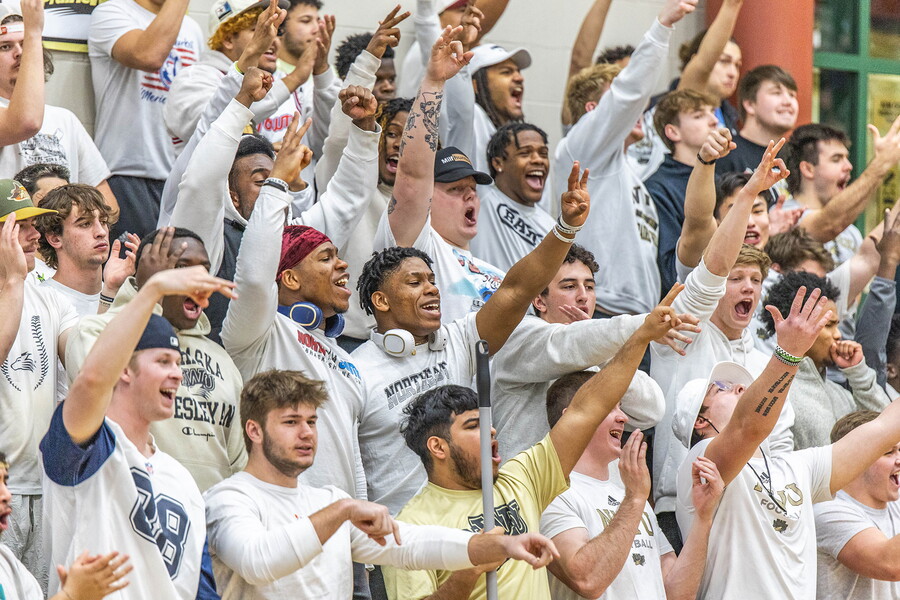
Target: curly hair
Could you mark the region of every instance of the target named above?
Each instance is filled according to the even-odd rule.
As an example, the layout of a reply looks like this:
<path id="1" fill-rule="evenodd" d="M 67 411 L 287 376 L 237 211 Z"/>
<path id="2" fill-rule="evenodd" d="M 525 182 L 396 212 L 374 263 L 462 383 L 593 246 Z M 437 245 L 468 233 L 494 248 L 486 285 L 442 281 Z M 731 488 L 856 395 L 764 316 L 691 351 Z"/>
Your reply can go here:
<path id="1" fill-rule="evenodd" d="M 507 159 L 507 154 L 506 149 L 511 142 L 518 148 L 518 134 L 525 131 L 532 131 L 538 133 L 541 137 L 545 145 L 548 143 L 548 136 L 542 129 L 535 125 L 523 122 L 513 122 L 502 126 L 496 131 L 490 139 L 487 145 L 486 152 L 491 177 L 496 178 L 497 172 L 491 160 L 496 157 Z"/>
<path id="2" fill-rule="evenodd" d="M 64 223 L 71 213 L 74 207 L 78 206 L 82 213 L 92 213 L 96 211 L 101 222 L 108 225 L 113 214 L 113 210 L 107 205 L 103 196 L 97 189 L 91 186 L 82 184 L 68 184 L 51 190 L 40 202 L 38 207 L 58 211 L 54 213 L 45 213 L 37 216 L 34 222 L 35 227 L 41 234 L 39 241 L 40 253 L 49 267 L 59 268 L 57 249 L 52 246 L 47 239 L 47 234 L 63 235 Z"/>
<path id="3" fill-rule="evenodd" d="M 433 461 L 427 446 L 428 438 L 435 436 L 451 441 L 450 429 L 455 417 L 465 412 L 478 409 L 478 398 L 475 392 L 469 388 L 457 385 L 443 385 L 420 394 L 403 409 L 404 418 L 400 430 L 408 447 L 420 457 L 427 473 L 432 473 Z"/>
<path id="4" fill-rule="evenodd" d="M 361 308 L 369 315 L 374 315 L 374 307 L 371 300 L 372 295 L 377 291 L 381 290 L 388 276 L 395 272 L 406 259 L 413 258 L 419 258 L 424 261 L 428 268 L 432 269 L 432 259 L 425 253 L 415 248 L 394 246 L 374 253 L 364 266 L 357 282 L 357 288 Z"/>
<path id="5" fill-rule="evenodd" d="M 367 47 L 373 37 L 373 33 L 365 32 L 367 33 L 352 34 L 343 40 L 336 50 L 335 62 L 334 62 L 338 75 L 342 80 L 346 78 L 351 66 L 357 58 Z M 381 59 L 395 59 L 393 47 L 387 46 Z"/>
<path id="6" fill-rule="evenodd" d="M 828 280 L 807 272 L 796 271 L 787 273 L 776 283 L 770 289 L 764 305 L 771 305 L 778 309 L 785 318 L 789 314 L 796 295 L 800 287 L 806 287 L 806 293 L 804 297 L 804 302 L 808 299 L 813 290 L 817 288 L 821 290 L 822 295 L 833 301 L 837 300 L 840 295 L 838 288 Z M 762 321 L 765 326 L 766 338 L 770 337 L 775 334 L 775 325 L 773 317 L 766 309 L 762 314 Z"/>
<path id="7" fill-rule="evenodd" d="M 594 254 L 579 244 L 573 243 L 570 247 L 566 255 L 562 264 L 572 264 L 576 262 L 580 262 L 586 266 L 594 276 L 599 270 L 599 264 L 596 262 Z M 546 297 L 549 293 L 549 287 L 547 287 L 539 294 Z"/>
<path id="8" fill-rule="evenodd" d="M 266 9 L 259 7 L 245 11 L 228 21 L 218 27 L 208 40 L 208 44 L 211 49 L 217 51 L 221 51 L 225 40 L 239 32 L 254 27 L 260 14 Z"/>

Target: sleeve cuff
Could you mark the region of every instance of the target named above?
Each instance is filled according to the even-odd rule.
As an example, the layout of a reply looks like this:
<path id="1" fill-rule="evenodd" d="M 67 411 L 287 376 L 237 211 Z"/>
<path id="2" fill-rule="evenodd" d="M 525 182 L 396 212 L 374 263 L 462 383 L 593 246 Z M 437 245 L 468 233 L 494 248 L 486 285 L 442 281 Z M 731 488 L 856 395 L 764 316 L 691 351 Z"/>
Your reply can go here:
<path id="1" fill-rule="evenodd" d="M 317 555 L 322 552 L 323 547 L 312 523 L 308 517 L 304 517 L 299 520 L 286 529 L 290 543 L 299 561 L 304 565 Z"/>
<path id="2" fill-rule="evenodd" d="M 215 121 L 214 125 L 232 138 L 239 141 L 244 128 L 251 121 L 254 116 L 254 112 L 242 104 L 235 99 L 232 99 L 220 117 Z"/>
<path id="3" fill-rule="evenodd" d="M 363 50 L 358 56 L 355 61 L 356 66 L 362 69 L 368 75 L 374 76 L 381 65 L 381 60 L 366 50 Z"/>
<path id="4" fill-rule="evenodd" d="M 443 548 L 442 557 L 446 570 L 457 570 L 470 568 L 474 566 L 469 557 L 468 548 L 469 541 L 474 534 L 470 532 L 452 529 L 447 531 L 445 539 L 441 540 L 441 544 Z"/>
<path id="5" fill-rule="evenodd" d="M 376 131 L 366 131 L 352 125 L 345 152 L 361 160 L 368 161 L 377 159 L 378 151 L 378 144 L 381 134 L 381 127 L 376 125 Z"/>
<path id="6" fill-rule="evenodd" d="M 706 287 L 718 287 L 724 285 L 727 279 L 727 276 L 721 276 L 711 273 L 705 264 L 705 260 L 701 258 L 700 262 L 691 274 L 699 285 Z"/>
<path id="7" fill-rule="evenodd" d="M 314 87 L 318 90 L 323 90 L 329 87 L 334 83 L 336 76 L 332 68 L 329 66 L 326 71 L 318 75 L 313 75 Z"/>
<path id="8" fill-rule="evenodd" d="M 847 378 L 851 383 L 854 381 L 858 381 L 865 379 L 871 369 L 866 363 L 865 360 L 861 360 L 858 364 L 845 368 L 841 369 L 841 372 L 845 374 Z"/>

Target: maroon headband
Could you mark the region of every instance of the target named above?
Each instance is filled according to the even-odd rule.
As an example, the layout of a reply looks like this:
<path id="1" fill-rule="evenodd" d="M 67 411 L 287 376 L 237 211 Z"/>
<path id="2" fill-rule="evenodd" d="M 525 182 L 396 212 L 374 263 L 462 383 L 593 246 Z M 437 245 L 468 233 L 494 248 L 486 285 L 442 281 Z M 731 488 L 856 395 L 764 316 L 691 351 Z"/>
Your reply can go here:
<path id="1" fill-rule="evenodd" d="M 316 248 L 324 243 L 332 241 L 326 235 L 311 227 L 305 226 L 286 226 L 283 232 L 281 254 L 276 275 L 276 281 L 280 281 L 282 272 L 298 264 Z"/>

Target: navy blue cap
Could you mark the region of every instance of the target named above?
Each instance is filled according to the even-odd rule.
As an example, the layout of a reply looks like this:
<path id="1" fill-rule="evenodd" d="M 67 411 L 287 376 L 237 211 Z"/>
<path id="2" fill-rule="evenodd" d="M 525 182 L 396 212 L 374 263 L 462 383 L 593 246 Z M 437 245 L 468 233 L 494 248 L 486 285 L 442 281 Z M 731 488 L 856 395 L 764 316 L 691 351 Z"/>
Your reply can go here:
<path id="1" fill-rule="evenodd" d="M 134 351 L 157 348 L 165 348 L 180 351 L 178 339 L 174 328 L 166 318 L 153 313 Z"/>
<path id="2" fill-rule="evenodd" d="M 477 184 L 484 185 L 491 184 L 493 180 L 488 174 L 476 170 L 467 156 L 456 147 L 448 146 L 437 151 L 435 157 L 434 182 L 451 183 L 472 176 Z"/>

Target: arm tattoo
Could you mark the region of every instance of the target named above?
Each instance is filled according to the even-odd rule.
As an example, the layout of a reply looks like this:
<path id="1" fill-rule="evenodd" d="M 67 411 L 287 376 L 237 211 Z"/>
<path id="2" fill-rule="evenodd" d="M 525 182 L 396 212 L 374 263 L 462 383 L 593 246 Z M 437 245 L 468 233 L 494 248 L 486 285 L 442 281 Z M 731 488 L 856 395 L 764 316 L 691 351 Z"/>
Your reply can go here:
<path id="1" fill-rule="evenodd" d="M 394 212 L 397 203 L 396 198 L 392 195 L 389 202 L 387 209 L 387 214 L 389 215 Z"/>
<path id="2" fill-rule="evenodd" d="M 768 395 L 763 397 L 756 407 L 754 412 L 761 413 L 763 417 L 768 416 L 772 408 L 779 399 L 786 391 L 790 385 L 793 379 L 793 375 L 785 371 L 768 390 L 768 394 L 773 394 L 770 399 Z"/>
<path id="3" fill-rule="evenodd" d="M 420 92 L 421 102 L 410 111 L 401 143 L 400 153 L 402 159 L 407 142 L 416 139 L 412 132 L 417 128 L 417 121 L 421 120 L 425 129 L 424 140 L 432 153 L 437 151 L 439 137 L 438 126 L 443 94 L 442 92 Z"/>

